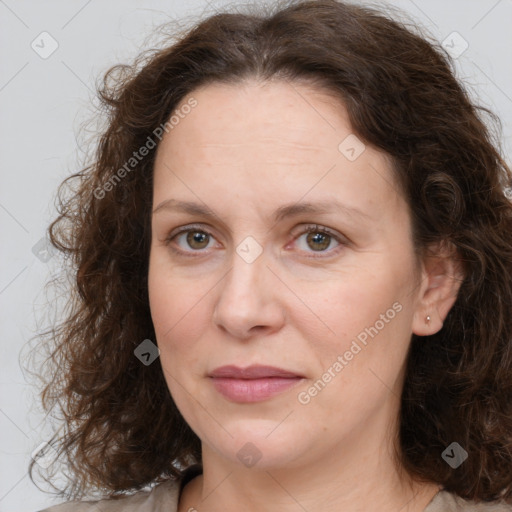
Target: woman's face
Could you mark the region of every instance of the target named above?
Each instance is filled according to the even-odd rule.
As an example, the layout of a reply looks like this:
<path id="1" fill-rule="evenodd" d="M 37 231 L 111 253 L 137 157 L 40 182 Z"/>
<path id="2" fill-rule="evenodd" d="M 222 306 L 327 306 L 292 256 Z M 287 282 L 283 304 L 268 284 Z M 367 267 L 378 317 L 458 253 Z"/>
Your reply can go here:
<path id="1" fill-rule="evenodd" d="M 294 467 L 357 449 L 376 450 L 398 413 L 404 363 L 418 307 L 421 282 L 413 250 L 409 210 L 395 182 L 389 161 L 382 153 L 361 143 L 352 132 L 344 107 L 321 92 L 299 84 L 250 82 L 243 85 L 210 84 L 193 92 L 197 105 L 164 136 L 158 148 L 154 171 L 154 195 L 149 276 L 150 305 L 163 371 L 172 397 L 188 424 L 202 440 L 204 450 L 233 463 L 267 467 Z M 250 380 L 211 378 L 212 371 L 227 364 L 243 368 L 253 365 L 273 366 L 290 372 L 296 378 L 266 378 Z"/>

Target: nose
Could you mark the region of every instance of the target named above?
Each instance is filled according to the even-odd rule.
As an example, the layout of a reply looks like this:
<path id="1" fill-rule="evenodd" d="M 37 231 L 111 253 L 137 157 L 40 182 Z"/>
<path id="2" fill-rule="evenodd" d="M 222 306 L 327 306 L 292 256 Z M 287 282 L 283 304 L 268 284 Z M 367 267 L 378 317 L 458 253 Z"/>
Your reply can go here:
<path id="1" fill-rule="evenodd" d="M 237 252 L 233 251 L 231 267 L 218 286 L 218 295 L 212 319 L 215 325 L 235 338 L 245 340 L 255 335 L 268 334 L 278 331 L 282 327 L 285 317 L 279 294 L 282 289 L 282 283 L 267 266 L 267 259 L 264 251 L 255 261 L 247 262 Z"/>

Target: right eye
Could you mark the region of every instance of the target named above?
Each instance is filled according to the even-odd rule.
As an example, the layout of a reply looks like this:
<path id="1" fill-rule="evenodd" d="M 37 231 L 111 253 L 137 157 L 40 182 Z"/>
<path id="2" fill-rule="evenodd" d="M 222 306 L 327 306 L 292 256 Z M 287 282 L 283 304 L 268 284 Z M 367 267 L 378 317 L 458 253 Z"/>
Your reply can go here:
<path id="1" fill-rule="evenodd" d="M 208 244 L 214 240 L 212 233 L 196 227 L 187 226 L 168 236 L 165 240 L 165 245 L 169 246 L 171 250 L 177 253 L 185 255 L 193 255 L 190 253 L 201 253 L 211 245 Z M 178 250 L 172 245 L 176 245 L 180 248 Z"/>

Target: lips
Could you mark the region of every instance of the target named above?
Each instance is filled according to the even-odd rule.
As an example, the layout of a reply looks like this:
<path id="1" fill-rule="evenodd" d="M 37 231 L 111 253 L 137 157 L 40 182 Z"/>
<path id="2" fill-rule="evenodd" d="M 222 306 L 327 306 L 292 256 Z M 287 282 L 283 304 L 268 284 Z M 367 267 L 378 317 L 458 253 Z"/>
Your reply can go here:
<path id="1" fill-rule="evenodd" d="M 241 368 L 234 366 L 225 366 L 217 368 L 209 374 L 215 389 L 226 398 L 232 402 L 241 403 L 259 402 L 268 399 L 293 387 L 303 380 L 303 376 L 290 371 L 275 367 L 258 365 L 254 365 L 246 368 Z"/>
<path id="2" fill-rule="evenodd" d="M 242 368 L 232 365 L 220 367 L 212 371 L 209 375 L 210 377 L 219 378 L 248 379 L 256 379 L 277 377 L 286 378 L 303 378 L 303 376 L 277 367 L 258 365 L 253 365 L 246 368 Z"/>

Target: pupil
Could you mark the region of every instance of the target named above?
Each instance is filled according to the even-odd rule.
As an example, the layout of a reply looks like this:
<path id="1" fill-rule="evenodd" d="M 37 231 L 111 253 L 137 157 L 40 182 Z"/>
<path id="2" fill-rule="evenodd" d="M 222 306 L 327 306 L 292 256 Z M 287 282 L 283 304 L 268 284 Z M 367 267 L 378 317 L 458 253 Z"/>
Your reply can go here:
<path id="1" fill-rule="evenodd" d="M 328 248 L 329 244 L 328 240 L 329 236 L 321 233 L 317 233 L 308 235 L 308 241 L 313 241 L 314 244 L 318 244 L 320 242 L 321 246 L 316 245 L 318 246 L 315 250 Z M 322 242 L 323 239 L 323 244 Z"/>
<path id="2" fill-rule="evenodd" d="M 201 245 L 202 242 L 203 244 L 207 236 L 205 233 L 197 232 L 190 232 L 187 237 L 187 241 L 191 247 L 196 247 L 195 244 L 197 244 Z"/>

